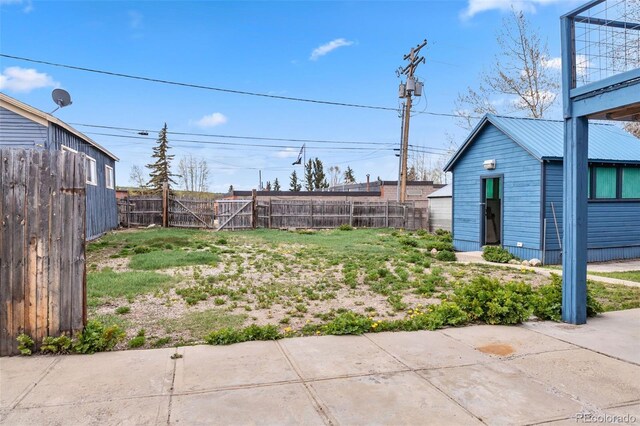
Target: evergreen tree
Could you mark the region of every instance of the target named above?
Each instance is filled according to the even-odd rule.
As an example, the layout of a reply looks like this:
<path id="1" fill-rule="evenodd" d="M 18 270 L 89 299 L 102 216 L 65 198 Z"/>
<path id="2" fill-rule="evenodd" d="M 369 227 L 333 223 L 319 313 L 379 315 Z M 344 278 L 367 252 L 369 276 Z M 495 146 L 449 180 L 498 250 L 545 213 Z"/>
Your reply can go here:
<path id="1" fill-rule="evenodd" d="M 353 170 L 348 166 L 344 173 L 344 182 L 347 183 L 355 183 L 356 181 L 355 179 Z"/>
<path id="2" fill-rule="evenodd" d="M 274 182 L 274 188 L 273 186 L 274 191 L 281 191 L 281 187 L 278 178 L 276 178 Z"/>
<path id="3" fill-rule="evenodd" d="M 321 160 L 316 157 L 313 163 L 313 185 L 315 189 L 321 189 L 328 188 L 329 185 L 326 179 L 326 176 L 323 169 L 323 164 Z"/>
<path id="4" fill-rule="evenodd" d="M 156 161 L 153 163 L 145 165 L 150 171 L 150 179 L 147 186 L 154 192 L 162 192 L 163 182 L 167 182 L 170 188 L 172 183 L 176 183 L 171 177 L 176 175 L 171 173 L 170 164 L 174 157 L 174 155 L 168 154 L 169 144 L 167 137 L 167 125 L 165 122 L 164 126 L 159 133 L 157 144 L 153 149 L 152 157 Z"/>
<path id="5" fill-rule="evenodd" d="M 271 191 L 271 182 L 269 181 L 267 181 L 266 186 L 266 191 Z"/>
<path id="6" fill-rule="evenodd" d="M 291 175 L 290 180 L 290 191 L 297 192 L 301 191 L 302 186 L 298 179 L 296 171 L 294 170 Z"/>
<path id="7" fill-rule="evenodd" d="M 313 168 L 314 164 L 312 160 L 310 158 L 307 163 L 305 165 L 305 173 L 304 177 L 305 181 L 304 182 L 306 191 L 313 191 L 315 187 L 314 184 L 314 177 Z"/>
<path id="8" fill-rule="evenodd" d="M 234 190 L 234 189 L 233 185 L 230 185 L 228 191 L 228 193 L 232 193 Z"/>

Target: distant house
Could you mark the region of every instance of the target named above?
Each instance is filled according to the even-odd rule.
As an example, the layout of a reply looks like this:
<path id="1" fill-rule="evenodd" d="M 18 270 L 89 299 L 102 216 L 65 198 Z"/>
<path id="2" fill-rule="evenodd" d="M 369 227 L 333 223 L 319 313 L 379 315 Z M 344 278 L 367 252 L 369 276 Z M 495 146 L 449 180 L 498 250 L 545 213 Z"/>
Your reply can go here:
<path id="1" fill-rule="evenodd" d="M 86 239 L 93 239 L 107 231 L 116 228 L 118 223 L 115 190 L 115 163 L 118 158 L 93 140 L 59 119 L 21 102 L 0 92 L 0 146 L 22 148 L 46 149 L 51 150 L 64 150 L 86 154 L 85 162 L 87 179 L 86 192 Z"/>
<path id="2" fill-rule="evenodd" d="M 427 196 L 429 208 L 429 231 L 434 232 L 439 229 L 451 231 L 452 227 L 452 185 L 446 185 Z"/>
<path id="3" fill-rule="evenodd" d="M 562 222 L 563 218 L 563 122 L 487 115 L 482 119 L 444 169 L 453 173 L 453 235 L 455 249 L 461 251 L 476 251 L 487 245 L 500 245 L 515 255 L 525 259 L 537 258 L 548 264 L 561 263 Z M 640 257 L 640 140 L 613 125 L 589 123 L 589 136 L 588 227 L 588 262 Z"/>
<path id="4" fill-rule="evenodd" d="M 366 191 L 379 191 L 379 201 L 396 201 L 398 198 L 398 181 L 389 181 L 375 180 L 375 181 L 363 183 L 339 184 L 327 189 L 328 192 L 348 192 L 352 193 Z M 415 206 L 419 208 L 427 208 L 428 204 L 428 195 L 445 186 L 444 184 L 438 184 L 431 181 L 407 181 L 406 197 L 406 201 L 415 203 Z"/>

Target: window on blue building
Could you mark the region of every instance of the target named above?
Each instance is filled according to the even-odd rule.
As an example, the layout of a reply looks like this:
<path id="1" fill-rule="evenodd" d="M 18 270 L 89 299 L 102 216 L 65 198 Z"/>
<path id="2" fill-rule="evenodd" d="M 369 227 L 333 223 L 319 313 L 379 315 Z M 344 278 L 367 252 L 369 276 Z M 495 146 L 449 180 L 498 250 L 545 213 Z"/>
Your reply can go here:
<path id="1" fill-rule="evenodd" d="M 622 169 L 622 195 L 621 193 L 623 199 L 640 199 L 640 167 L 626 167 Z"/>
<path id="2" fill-rule="evenodd" d="M 617 167 L 595 167 L 595 199 L 615 199 L 617 196 Z"/>

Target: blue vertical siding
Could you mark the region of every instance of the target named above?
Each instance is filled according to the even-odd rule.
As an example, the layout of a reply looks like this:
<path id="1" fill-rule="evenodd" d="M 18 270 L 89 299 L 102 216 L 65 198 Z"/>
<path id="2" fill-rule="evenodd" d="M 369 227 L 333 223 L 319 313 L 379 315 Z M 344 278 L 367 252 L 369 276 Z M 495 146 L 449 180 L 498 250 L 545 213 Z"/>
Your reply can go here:
<path id="1" fill-rule="evenodd" d="M 0 145 L 9 147 L 22 148 L 44 147 L 47 140 L 47 127 L 4 108 L 0 107 Z"/>
<path id="2" fill-rule="evenodd" d="M 454 221 L 453 226 L 454 245 L 457 251 L 481 250 L 480 231 L 481 209 L 481 176 L 503 175 L 503 228 L 502 243 L 504 247 L 520 257 L 526 258 L 541 257 L 540 233 L 541 163 L 489 122 L 479 133 L 454 165 L 453 170 L 454 177 L 453 184 Z M 496 170 L 484 170 L 483 162 L 488 159 L 496 159 Z M 517 247 L 518 242 L 522 243 L 522 247 Z"/>
<path id="3" fill-rule="evenodd" d="M 607 202 L 590 202 L 588 204 L 588 249 L 587 256 L 589 262 L 604 261 L 640 257 L 640 202 L 617 201 Z M 545 263 L 552 264 L 557 264 L 561 262 L 561 252 L 552 215 L 551 203 L 554 203 L 560 236 L 562 239 L 562 192 L 563 170 L 561 161 L 555 161 L 545 164 L 545 215 L 547 222 Z"/>
<path id="4" fill-rule="evenodd" d="M 106 188 L 105 166 L 113 167 L 115 183 L 115 161 L 104 153 L 80 138 L 53 123 L 50 123 L 49 132 L 49 142 L 48 149 L 53 150 L 60 150 L 63 145 L 85 154 L 96 160 L 97 185 L 87 184 L 86 191 L 87 239 L 93 239 L 118 226 L 117 205 L 115 194 L 115 189 Z"/>

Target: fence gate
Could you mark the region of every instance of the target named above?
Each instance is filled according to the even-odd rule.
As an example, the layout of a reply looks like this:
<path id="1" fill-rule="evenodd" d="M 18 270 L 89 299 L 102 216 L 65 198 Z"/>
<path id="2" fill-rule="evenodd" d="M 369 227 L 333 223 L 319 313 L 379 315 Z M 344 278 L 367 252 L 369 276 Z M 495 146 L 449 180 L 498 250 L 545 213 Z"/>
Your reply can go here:
<path id="1" fill-rule="evenodd" d="M 44 337 L 81 331 L 86 321 L 85 220 L 85 191 L 86 179 L 83 154 L 59 151 L 11 149 L 0 149 L 0 355 L 18 354 L 16 337 L 22 333 L 29 335 L 39 345 Z"/>
<path id="2" fill-rule="evenodd" d="M 253 206 L 254 200 L 218 200 L 218 226 L 217 230 L 228 229 L 226 230 L 247 229 L 254 228 L 256 223 Z"/>

